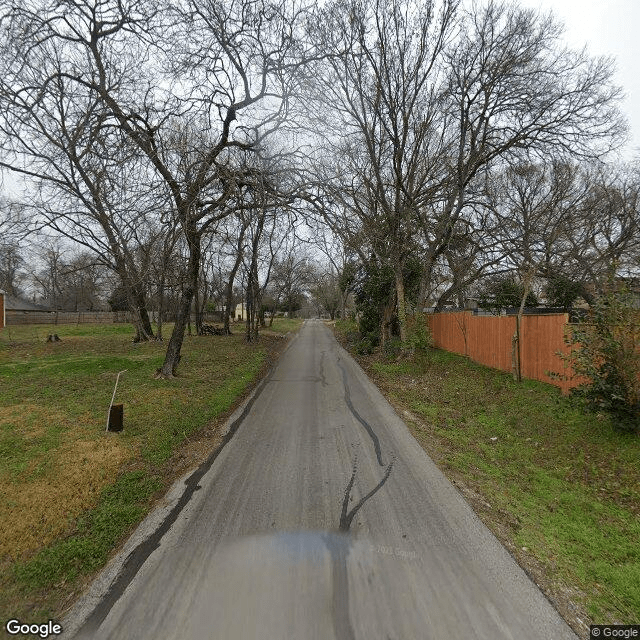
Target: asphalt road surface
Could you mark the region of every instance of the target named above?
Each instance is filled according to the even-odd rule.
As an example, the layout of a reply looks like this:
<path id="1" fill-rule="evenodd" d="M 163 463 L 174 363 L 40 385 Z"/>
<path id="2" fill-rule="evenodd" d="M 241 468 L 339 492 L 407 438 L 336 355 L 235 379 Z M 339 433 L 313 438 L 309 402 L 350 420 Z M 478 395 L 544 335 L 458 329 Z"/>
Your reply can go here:
<path id="1" fill-rule="evenodd" d="M 211 465 L 191 478 L 171 518 L 132 554 L 105 597 L 91 604 L 76 638 L 179 640 L 302 640 L 409 639 L 556 640 L 577 638 L 564 621 L 433 464 L 383 397 L 320 321 L 307 321 L 237 422 L 232 436 Z"/>

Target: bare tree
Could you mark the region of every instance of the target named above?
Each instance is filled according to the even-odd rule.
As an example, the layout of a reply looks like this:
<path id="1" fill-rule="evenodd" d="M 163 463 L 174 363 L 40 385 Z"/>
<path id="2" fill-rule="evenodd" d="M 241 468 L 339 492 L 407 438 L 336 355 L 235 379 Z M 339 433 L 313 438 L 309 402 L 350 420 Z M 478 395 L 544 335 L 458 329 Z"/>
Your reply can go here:
<path id="1" fill-rule="evenodd" d="M 509 167 L 500 178 L 494 180 L 493 212 L 498 220 L 499 235 L 496 239 L 504 248 L 507 263 L 515 269 L 523 288 L 512 344 L 512 355 L 514 376 L 521 380 L 520 353 L 520 332 L 525 302 L 530 292 L 534 277 L 545 274 L 543 268 L 555 256 L 566 251 L 578 219 L 587 190 L 587 184 L 580 179 L 576 165 L 557 160 L 543 165 L 524 161 Z"/>
<path id="2" fill-rule="evenodd" d="M 208 228 L 230 212 L 224 207 L 237 189 L 238 178 L 230 149 L 250 151 L 257 148 L 286 118 L 292 95 L 293 72 L 305 61 L 298 39 L 298 25 L 304 12 L 284 2 L 243 0 L 222 6 L 216 2 L 185 2 L 173 7 L 137 0 L 114 3 L 73 0 L 61 3 L 32 0 L 18 7 L 4 2 L 3 20 L 6 32 L 23 45 L 18 55 L 45 58 L 47 49 L 53 49 L 58 63 L 41 86 L 64 81 L 77 89 L 86 91 L 104 113 L 102 126 L 112 126 L 128 137 L 146 159 L 149 169 L 169 193 L 189 251 L 187 274 L 176 322 L 159 375 L 168 378 L 175 374 L 197 280 L 201 258 L 201 240 Z M 237 123 L 242 113 L 244 124 Z"/>
<path id="3" fill-rule="evenodd" d="M 308 255 L 302 252 L 298 244 L 292 244 L 287 250 L 274 264 L 271 280 L 273 293 L 279 307 L 292 317 L 299 308 L 305 296 L 306 292 L 312 283 L 314 278 L 313 265 Z"/>
<path id="4" fill-rule="evenodd" d="M 373 0 L 366 2 L 330 4 L 321 36 L 335 54 L 320 71 L 323 111 L 317 106 L 316 111 L 340 123 L 325 136 L 325 144 L 333 153 L 319 159 L 327 167 L 322 179 L 332 188 L 326 197 L 344 206 L 360 223 L 354 234 L 353 221 L 346 224 L 351 236 L 361 232 L 378 260 L 393 267 L 396 281 L 396 307 L 402 340 L 406 338 L 402 269 L 412 252 L 420 252 L 424 266 L 423 293 L 432 290 L 433 271 L 449 262 L 458 272 L 471 253 L 461 249 L 473 239 L 473 231 L 482 223 L 471 206 L 491 171 L 527 148 L 531 154 L 563 153 L 585 155 L 603 153 L 619 143 L 626 129 L 616 106 L 620 91 L 611 85 L 611 60 L 588 58 L 585 53 L 567 50 L 560 41 L 561 29 L 552 17 L 494 1 L 456 14 L 456 3 L 429 1 L 384 5 Z"/>
<path id="5" fill-rule="evenodd" d="M 234 227 L 231 231 L 227 231 L 225 242 L 231 247 L 230 258 L 231 262 L 226 281 L 224 303 L 224 312 L 223 329 L 225 334 L 231 334 L 230 325 L 230 316 L 235 313 L 234 298 L 234 289 L 237 273 L 243 261 L 245 248 L 245 235 L 250 222 L 250 217 L 242 215 L 242 208 L 238 207 L 236 213 L 237 215 L 233 217 Z"/>
<path id="6" fill-rule="evenodd" d="M 549 275 L 560 274 L 582 283 L 585 295 L 604 293 L 608 283 L 617 275 L 637 275 L 640 264 L 640 173 L 638 166 L 616 166 L 592 167 L 583 172 L 583 180 L 587 182 L 588 193 L 584 200 L 581 214 L 574 227 L 569 241 L 570 247 L 559 260 L 550 265 Z"/>
<path id="7" fill-rule="evenodd" d="M 8 294 L 12 296 L 19 296 L 22 292 L 22 284 L 26 278 L 27 274 L 25 269 L 26 263 L 22 255 L 19 245 L 16 241 L 3 241 L 0 245 L 0 288 Z"/>
<path id="8" fill-rule="evenodd" d="M 332 265 L 326 266 L 316 265 L 314 269 L 314 279 L 309 288 L 313 300 L 319 315 L 325 313 L 329 314 L 331 320 L 334 320 L 341 307 L 342 297 L 339 285 L 339 280 L 338 275 Z"/>
<path id="9" fill-rule="evenodd" d="M 609 59 L 590 59 L 583 51 L 569 51 L 561 41 L 562 29 L 552 15 L 542 16 L 533 11 L 504 3 L 490 2 L 483 7 L 475 7 L 462 17 L 460 37 L 446 52 L 447 80 L 446 121 L 453 154 L 447 161 L 449 165 L 437 221 L 421 220 L 421 227 L 429 237 L 427 263 L 448 250 L 461 221 L 467 226 L 479 226 L 478 221 L 468 216 L 469 205 L 496 168 L 500 172 L 500 164 L 516 162 L 523 149 L 546 159 L 550 156 L 588 156 L 605 152 L 620 143 L 626 128 L 617 107 L 620 90 L 611 85 L 612 67 Z"/>
<path id="10" fill-rule="evenodd" d="M 63 257 L 65 251 L 57 239 L 53 240 L 47 239 L 39 252 L 39 261 L 43 266 L 39 269 L 31 273 L 31 277 L 37 290 L 38 288 L 41 300 L 54 309 L 63 309 L 63 292 L 62 273 L 64 260 Z"/>
<path id="11" fill-rule="evenodd" d="M 108 115 L 95 90 L 70 78 L 65 39 L 52 37 L 47 28 L 35 29 L 42 16 L 34 17 L 36 23 L 20 28 L 36 8 L 26 6 L 6 9 L 0 24 L 6 40 L 0 51 L 1 78 L 0 83 L 0 102 L 3 106 L 0 122 L 0 144 L 4 153 L 0 165 L 24 178 L 29 188 L 25 190 L 26 205 L 31 213 L 31 230 L 46 227 L 94 252 L 98 260 L 118 273 L 134 317 L 138 340 L 153 336 L 144 293 L 144 269 L 135 257 L 158 235 L 150 227 L 158 209 L 154 204 L 163 200 L 155 181 L 141 162 L 137 148 L 108 123 Z"/>
<path id="12" fill-rule="evenodd" d="M 265 325 L 263 298 L 267 289 L 278 266 L 278 258 L 287 248 L 288 240 L 295 244 L 295 218 L 292 214 L 291 207 L 295 199 L 296 185 L 287 185 L 290 174 L 285 168 L 263 164 L 259 180 L 251 190 L 251 197 L 245 198 L 244 215 L 248 215 L 249 223 L 246 230 L 247 248 L 245 255 L 245 266 L 247 325 L 246 336 L 248 341 L 255 341 L 258 336 L 258 328 Z"/>
<path id="13" fill-rule="evenodd" d="M 321 106 L 315 110 L 334 123 L 324 141 L 332 149 L 336 164 L 330 168 L 326 184 L 333 187 L 331 197 L 358 219 L 363 233 L 377 258 L 392 267 L 394 273 L 398 316 L 402 341 L 406 341 L 406 313 L 403 270 L 413 245 L 416 206 L 422 201 L 433 198 L 435 159 L 439 157 L 446 142 L 442 135 L 442 109 L 438 93 L 442 71 L 438 64 L 450 36 L 456 2 L 444 1 L 438 11 L 433 2 L 407 3 L 385 3 L 375 0 L 369 2 L 335 3 L 327 9 L 325 24 L 319 35 L 333 54 L 320 71 L 319 87 L 312 87 Z"/>

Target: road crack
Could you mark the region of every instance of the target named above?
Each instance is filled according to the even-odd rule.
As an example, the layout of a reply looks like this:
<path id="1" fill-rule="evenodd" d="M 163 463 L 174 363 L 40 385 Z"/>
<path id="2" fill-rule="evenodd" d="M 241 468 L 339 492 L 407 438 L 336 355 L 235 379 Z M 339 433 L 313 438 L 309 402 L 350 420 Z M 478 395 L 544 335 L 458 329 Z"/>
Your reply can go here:
<path id="1" fill-rule="evenodd" d="M 360 509 L 387 481 L 391 473 L 394 462 L 394 459 L 389 463 L 383 476 L 379 483 L 367 494 L 357 502 L 355 506 L 349 511 L 348 506 L 356 476 L 357 470 L 357 457 L 354 462 L 352 475 L 345 491 L 343 500 L 339 526 L 339 531 L 348 532 L 354 517 Z"/>
<path id="2" fill-rule="evenodd" d="M 381 448 L 379 439 L 372 427 L 358 412 L 355 408 L 353 404 L 347 378 L 347 373 L 345 368 L 340 359 L 338 359 L 338 365 L 342 372 L 344 391 L 344 398 L 347 405 L 352 414 L 356 419 L 365 429 L 372 440 L 377 459 L 380 466 L 384 466 L 381 453 Z"/>

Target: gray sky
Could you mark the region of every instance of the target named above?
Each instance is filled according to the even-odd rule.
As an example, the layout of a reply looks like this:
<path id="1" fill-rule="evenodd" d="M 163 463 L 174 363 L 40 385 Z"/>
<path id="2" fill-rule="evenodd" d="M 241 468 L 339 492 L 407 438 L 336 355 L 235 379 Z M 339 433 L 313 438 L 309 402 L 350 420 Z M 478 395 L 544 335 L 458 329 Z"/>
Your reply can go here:
<path id="1" fill-rule="evenodd" d="M 624 89 L 626 97 L 621 107 L 630 122 L 630 140 L 622 154 L 625 159 L 640 158 L 640 69 L 640 0 L 520 0 L 520 5 L 540 9 L 545 12 L 552 10 L 565 26 L 565 36 L 568 44 L 575 48 L 581 48 L 586 45 L 590 54 L 613 56 L 616 61 L 616 69 L 615 82 Z M 16 182 L 5 172 L 4 180 L 5 186 L 10 188 Z M 2 192 L 2 176 L 0 176 L 0 192 Z"/>
<path id="2" fill-rule="evenodd" d="M 615 83 L 623 88 L 626 97 L 621 107 L 629 121 L 631 139 L 623 153 L 626 159 L 640 156 L 640 69 L 640 1 L 634 0 L 520 0 L 521 5 L 553 12 L 565 25 L 565 36 L 568 44 L 576 49 L 586 45 L 589 53 L 594 56 L 605 55 L 614 57 L 616 61 Z"/>

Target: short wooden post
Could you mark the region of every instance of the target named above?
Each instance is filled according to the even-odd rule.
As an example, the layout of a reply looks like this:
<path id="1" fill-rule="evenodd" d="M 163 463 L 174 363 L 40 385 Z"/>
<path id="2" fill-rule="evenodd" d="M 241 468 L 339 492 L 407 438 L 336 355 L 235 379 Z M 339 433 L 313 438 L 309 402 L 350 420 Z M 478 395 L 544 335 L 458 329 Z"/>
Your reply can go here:
<path id="1" fill-rule="evenodd" d="M 111 432 L 121 432 L 123 428 L 123 404 L 118 404 L 116 405 L 111 405 L 109 412 L 109 417 L 107 430 Z"/>
<path id="2" fill-rule="evenodd" d="M 120 375 L 128 370 L 123 370 L 118 373 L 111 401 L 108 412 L 107 420 L 106 431 L 120 432 L 123 428 L 123 405 L 113 405 Z"/>

